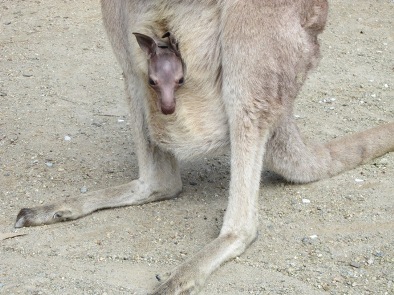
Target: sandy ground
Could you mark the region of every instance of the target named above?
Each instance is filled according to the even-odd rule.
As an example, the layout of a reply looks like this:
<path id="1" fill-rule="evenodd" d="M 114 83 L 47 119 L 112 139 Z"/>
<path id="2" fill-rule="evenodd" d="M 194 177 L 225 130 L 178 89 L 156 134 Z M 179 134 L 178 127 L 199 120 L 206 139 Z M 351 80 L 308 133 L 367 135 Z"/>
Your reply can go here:
<path id="1" fill-rule="evenodd" d="M 103 29 L 98 1 L 45 0 L 35 1 L 0 1 L 0 233 L 14 232 L 13 225 L 18 209 L 65 199 L 72 195 L 83 197 L 82 193 L 124 183 L 138 176 L 130 129 L 128 111 L 123 95 L 123 83 L 120 69 L 116 63 Z M 368 164 L 330 179 L 306 185 L 293 185 L 284 183 L 268 172 L 263 175 L 260 202 L 260 237 L 241 257 L 226 264 L 209 279 L 204 294 L 394 294 L 394 154 L 389 154 Z M 25 235 L 0 241 L 0 294 L 142 294 L 157 284 L 155 274 L 162 274 L 178 265 L 218 234 L 226 205 L 229 176 L 228 156 L 183 164 L 184 191 L 178 199 L 141 206 L 101 211 L 80 220 L 49 226 L 20 229 L 16 232 Z M 322 141 L 387 122 L 394 119 L 394 2 L 386 0 L 332 0 L 327 30 L 321 37 L 323 58 L 319 67 L 310 77 L 299 98 L 296 113 L 300 127 L 306 136 Z"/>

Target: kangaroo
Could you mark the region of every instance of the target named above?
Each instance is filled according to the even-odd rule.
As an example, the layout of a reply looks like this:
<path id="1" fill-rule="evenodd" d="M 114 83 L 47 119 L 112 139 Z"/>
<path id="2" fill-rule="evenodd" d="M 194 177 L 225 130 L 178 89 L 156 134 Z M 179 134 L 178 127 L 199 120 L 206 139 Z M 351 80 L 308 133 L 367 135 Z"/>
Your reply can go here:
<path id="1" fill-rule="evenodd" d="M 125 184 L 89 193 L 82 197 L 71 198 L 66 202 L 20 210 L 15 227 L 41 225 L 79 218 L 100 209 L 153 202 L 177 197 L 182 189 L 178 160 L 218 154 L 230 149 L 231 164 L 228 205 L 219 235 L 196 254 L 171 272 L 169 276 L 159 284 L 152 294 L 197 294 L 207 279 L 221 264 L 243 253 L 257 236 L 259 181 L 263 168 L 276 172 L 290 182 L 303 183 L 314 181 L 337 174 L 394 150 L 394 122 L 322 144 L 307 144 L 303 142 L 293 115 L 294 101 L 309 71 L 318 64 L 319 46 L 317 36 L 324 30 L 328 8 L 327 0 L 252 0 L 248 1 L 228 0 L 163 0 L 155 1 L 133 0 L 101 0 L 104 24 L 116 57 L 124 73 L 126 93 L 132 115 L 131 124 L 139 167 L 139 178 Z M 177 37 L 178 44 L 167 41 L 168 48 L 159 48 L 157 41 L 167 32 Z M 173 67 L 168 68 L 155 58 L 169 58 Z M 153 74 L 164 74 L 162 87 Z M 187 78 L 184 77 L 184 65 L 187 65 Z M 160 57 L 163 49 L 166 57 Z"/>

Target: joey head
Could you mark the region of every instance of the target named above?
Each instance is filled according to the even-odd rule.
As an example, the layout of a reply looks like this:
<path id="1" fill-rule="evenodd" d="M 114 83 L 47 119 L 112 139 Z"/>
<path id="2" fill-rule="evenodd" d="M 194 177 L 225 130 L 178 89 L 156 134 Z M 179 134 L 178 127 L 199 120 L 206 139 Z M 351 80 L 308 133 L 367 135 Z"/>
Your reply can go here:
<path id="1" fill-rule="evenodd" d="M 168 115 L 174 113 L 176 104 L 175 91 L 184 84 L 184 72 L 185 66 L 181 57 L 177 41 L 169 31 L 162 36 L 162 38 L 168 38 L 168 42 L 157 41 L 146 35 L 138 33 L 132 33 L 134 34 L 141 49 L 146 53 L 148 60 L 148 84 L 153 88 L 157 95 L 157 102 L 159 110 L 164 114 Z"/>

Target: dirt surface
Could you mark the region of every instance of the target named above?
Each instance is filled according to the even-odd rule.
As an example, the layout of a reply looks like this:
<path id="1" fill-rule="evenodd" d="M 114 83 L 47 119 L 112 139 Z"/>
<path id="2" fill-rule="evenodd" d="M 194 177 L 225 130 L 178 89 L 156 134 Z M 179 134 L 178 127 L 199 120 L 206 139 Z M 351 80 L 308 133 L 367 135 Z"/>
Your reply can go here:
<path id="1" fill-rule="evenodd" d="M 130 131 L 128 111 L 124 98 L 122 76 L 103 30 L 99 1 L 42 0 L 38 1 L 0 1 L 0 233 L 14 232 L 13 226 L 18 209 L 49 203 L 76 195 L 82 197 L 84 192 L 121 184 L 137 177 L 136 161 Z M 202 294 L 394 294 L 394 153 L 331 179 L 305 185 L 288 184 L 268 173 L 263 174 L 260 202 L 260 237 L 241 257 L 226 264 L 209 279 Z M 162 274 L 178 265 L 218 235 L 226 205 L 229 176 L 228 155 L 183 165 L 184 190 L 179 198 L 154 204 L 101 211 L 79 220 L 54 225 L 19 229 L 17 233 L 26 235 L 0 240 L 0 294 L 143 294 L 157 284 L 156 274 Z M 386 0 L 332 0 L 328 25 L 321 38 L 323 58 L 318 69 L 312 73 L 299 98 L 296 114 L 300 128 L 307 137 L 322 141 L 394 120 L 394 2 Z"/>

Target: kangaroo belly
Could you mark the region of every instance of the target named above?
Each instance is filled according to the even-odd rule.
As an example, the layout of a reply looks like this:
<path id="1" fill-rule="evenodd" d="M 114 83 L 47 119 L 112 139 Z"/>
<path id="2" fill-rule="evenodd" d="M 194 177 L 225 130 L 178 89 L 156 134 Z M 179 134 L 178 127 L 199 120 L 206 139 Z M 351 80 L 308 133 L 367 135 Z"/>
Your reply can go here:
<path id="1" fill-rule="evenodd" d="M 151 139 L 162 148 L 170 151 L 180 159 L 189 159 L 208 154 L 216 154 L 222 152 L 229 144 L 229 140 L 227 118 L 224 108 L 219 97 L 197 97 L 190 94 L 189 91 L 185 91 L 176 97 L 177 103 L 175 114 L 169 115 L 163 115 L 152 102 L 150 109 L 150 113 L 148 117 L 148 124 Z"/>

